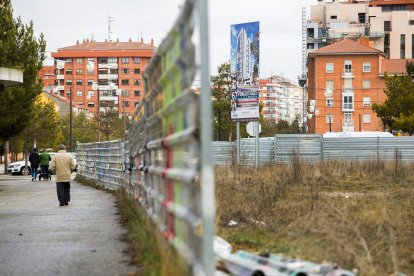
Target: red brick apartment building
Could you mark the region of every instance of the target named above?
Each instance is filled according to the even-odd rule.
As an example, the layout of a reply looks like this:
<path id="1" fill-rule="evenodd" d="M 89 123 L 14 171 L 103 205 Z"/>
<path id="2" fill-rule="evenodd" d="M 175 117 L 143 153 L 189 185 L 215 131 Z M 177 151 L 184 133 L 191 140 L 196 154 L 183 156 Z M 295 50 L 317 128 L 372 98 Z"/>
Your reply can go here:
<path id="1" fill-rule="evenodd" d="M 43 82 L 43 86 L 45 91 L 50 92 L 52 91 L 55 85 L 55 81 L 54 66 L 43 66 L 41 70 L 40 70 L 38 74 L 41 79 L 42 77 Z"/>
<path id="2" fill-rule="evenodd" d="M 308 133 L 322 134 L 327 132 L 382 131 L 383 127 L 381 121 L 372 110 L 372 104 L 383 102 L 386 97 L 383 91 L 384 87 L 382 66 L 384 59 L 383 53 L 376 49 L 363 45 L 356 41 L 345 39 L 309 53 L 308 60 Z"/>
<path id="3" fill-rule="evenodd" d="M 54 67 L 56 80 L 55 85 L 59 95 L 69 99 L 71 91 L 73 103 L 88 108 L 92 113 L 96 113 L 99 105 L 102 108 L 106 106 L 115 106 L 121 114 L 129 116 L 134 112 L 135 108 L 142 100 L 144 85 L 142 75 L 154 52 L 153 39 L 150 44 L 140 42 L 133 42 L 130 40 L 127 42 L 98 42 L 88 39 L 75 45 L 61 48 L 51 54 L 55 61 Z M 90 64 L 93 64 L 94 69 L 92 71 Z"/>

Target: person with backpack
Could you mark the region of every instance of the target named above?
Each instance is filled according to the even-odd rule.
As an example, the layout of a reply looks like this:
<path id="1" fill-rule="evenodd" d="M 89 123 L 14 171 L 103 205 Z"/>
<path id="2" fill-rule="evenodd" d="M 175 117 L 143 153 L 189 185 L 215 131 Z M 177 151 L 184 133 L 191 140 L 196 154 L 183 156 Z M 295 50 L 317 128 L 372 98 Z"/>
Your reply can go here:
<path id="1" fill-rule="evenodd" d="M 32 177 L 32 181 L 36 181 L 37 175 L 37 171 L 39 166 L 40 160 L 40 156 L 39 156 L 37 148 L 33 148 L 33 150 L 31 154 L 29 155 L 29 159 L 31 171 Z"/>
<path id="2" fill-rule="evenodd" d="M 51 161 L 51 157 L 49 153 L 44 149 L 43 149 L 40 155 L 40 165 L 42 174 L 42 178 L 51 180 L 51 177 L 49 173 L 49 162 Z"/>

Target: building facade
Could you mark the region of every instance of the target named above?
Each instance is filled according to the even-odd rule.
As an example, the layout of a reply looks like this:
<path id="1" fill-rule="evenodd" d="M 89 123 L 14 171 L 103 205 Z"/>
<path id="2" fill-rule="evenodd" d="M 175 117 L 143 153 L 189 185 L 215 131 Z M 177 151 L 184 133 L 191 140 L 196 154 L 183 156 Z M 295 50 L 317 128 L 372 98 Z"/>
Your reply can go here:
<path id="1" fill-rule="evenodd" d="M 39 77 L 43 80 L 43 90 L 48 92 L 52 92 L 54 87 L 55 87 L 55 81 L 54 66 L 50 65 L 48 66 L 43 66 L 41 70 L 38 73 Z"/>
<path id="2" fill-rule="evenodd" d="M 68 99 L 71 95 L 73 103 L 80 107 L 84 107 L 92 113 L 97 113 L 98 108 L 113 107 L 122 115 L 129 116 L 134 112 L 136 106 L 141 102 L 144 88 L 143 77 L 144 70 L 153 54 L 155 49 L 152 39 L 150 44 L 139 42 L 133 42 L 130 40 L 127 42 L 98 42 L 91 40 L 85 40 L 81 43 L 77 42 L 76 45 L 61 48 L 51 54 L 55 61 L 54 69 L 56 78 L 54 89 L 55 93 Z"/>
<path id="3" fill-rule="evenodd" d="M 384 91 L 384 85 L 380 73 L 384 56 L 382 52 L 349 39 L 345 39 L 309 53 L 308 59 L 308 133 L 322 134 L 328 132 L 378 131 L 383 131 L 382 123 L 372 110 L 372 103 L 382 103 L 386 98 Z"/>
<path id="4" fill-rule="evenodd" d="M 414 1 L 410 0 L 373 0 L 369 1 L 361 0 L 318 0 L 318 4 L 311 6 L 310 18 L 307 22 L 306 27 L 306 47 L 308 52 L 321 48 L 343 38 L 359 38 L 363 36 L 369 40 L 370 46 L 379 50 L 385 53 L 387 58 L 396 59 L 414 58 Z"/>
<path id="5" fill-rule="evenodd" d="M 303 90 L 290 80 L 280 76 L 273 76 L 266 79 L 259 80 L 259 98 L 263 106 L 262 113 L 266 119 L 276 122 L 283 120 L 287 121 L 291 124 L 297 116 L 299 119 L 299 124 L 302 125 L 302 117 L 304 101 L 303 100 Z"/>
<path id="6" fill-rule="evenodd" d="M 241 29 L 238 35 L 237 40 L 238 41 L 237 45 L 238 45 L 236 57 L 237 59 L 237 69 L 238 79 L 240 79 L 243 84 L 252 84 L 252 75 L 251 52 L 251 47 L 250 49 L 251 42 L 247 35 L 246 31 L 243 29 Z"/>

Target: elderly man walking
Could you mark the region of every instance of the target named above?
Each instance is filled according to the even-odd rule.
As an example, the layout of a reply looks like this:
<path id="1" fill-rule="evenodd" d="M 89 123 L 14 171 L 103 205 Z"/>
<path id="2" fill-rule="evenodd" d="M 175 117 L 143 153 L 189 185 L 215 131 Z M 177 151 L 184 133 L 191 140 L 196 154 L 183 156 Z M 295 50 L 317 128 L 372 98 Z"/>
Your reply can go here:
<path id="1" fill-rule="evenodd" d="M 56 184 L 57 190 L 57 194 L 59 202 L 59 206 L 67 205 L 70 200 L 70 186 L 71 174 L 75 169 L 76 165 L 72 155 L 66 152 L 66 148 L 63 144 L 58 147 L 58 152 L 52 159 L 50 163 L 50 169 L 55 175 Z"/>

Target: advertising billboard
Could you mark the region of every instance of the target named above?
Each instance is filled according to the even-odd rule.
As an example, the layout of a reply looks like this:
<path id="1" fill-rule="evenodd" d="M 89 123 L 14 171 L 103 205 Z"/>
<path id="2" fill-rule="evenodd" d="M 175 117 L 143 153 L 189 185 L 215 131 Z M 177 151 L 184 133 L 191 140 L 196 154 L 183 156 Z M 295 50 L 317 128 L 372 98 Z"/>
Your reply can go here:
<path id="1" fill-rule="evenodd" d="M 231 113 L 231 119 L 237 121 L 257 121 L 259 117 L 259 88 L 254 86 L 250 87 L 245 86 L 243 87 L 239 87 L 232 89 L 232 93 L 231 106 L 232 104 Z"/>
<path id="2" fill-rule="evenodd" d="M 254 121 L 259 119 L 259 103 L 258 99 L 259 91 L 258 81 L 259 77 L 259 56 L 260 42 L 259 21 L 232 25 L 231 26 L 231 49 L 230 68 L 233 81 L 232 86 L 232 107 L 231 116 L 232 120 L 241 121 Z"/>

